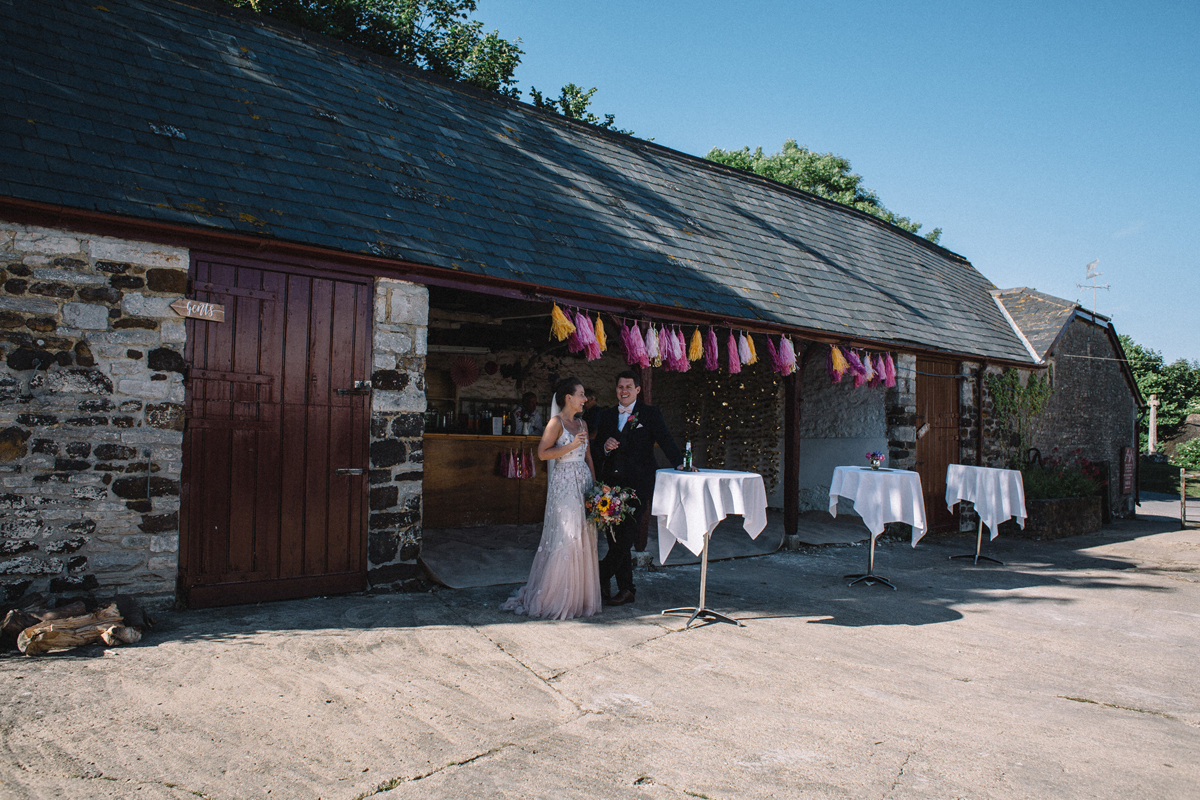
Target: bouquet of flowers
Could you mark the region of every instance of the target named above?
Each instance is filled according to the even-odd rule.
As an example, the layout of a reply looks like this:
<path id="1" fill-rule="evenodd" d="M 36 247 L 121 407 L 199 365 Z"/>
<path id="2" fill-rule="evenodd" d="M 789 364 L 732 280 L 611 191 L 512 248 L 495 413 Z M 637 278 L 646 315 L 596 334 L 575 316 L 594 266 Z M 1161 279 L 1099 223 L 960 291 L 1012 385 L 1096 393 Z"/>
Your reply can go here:
<path id="1" fill-rule="evenodd" d="M 585 509 L 589 520 L 599 528 L 610 531 L 633 513 L 633 507 L 638 501 L 636 493 L 633 489 L 597 483 L 585 494 Z"/>
<path id="2" fill-rule="evenodd" d="M 866 457 L 872 469 L 879 469 L 882 464 L 886 459 L 886 455 L 881 452 L 866 452 Z"/>

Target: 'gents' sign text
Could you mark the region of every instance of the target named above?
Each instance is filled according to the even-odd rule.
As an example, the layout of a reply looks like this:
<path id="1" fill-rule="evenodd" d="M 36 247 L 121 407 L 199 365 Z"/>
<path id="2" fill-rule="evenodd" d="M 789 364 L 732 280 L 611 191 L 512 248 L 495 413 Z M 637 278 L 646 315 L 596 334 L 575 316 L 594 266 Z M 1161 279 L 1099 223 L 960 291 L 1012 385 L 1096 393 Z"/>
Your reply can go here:
<path id="1" fill-rule="evenodd" d="M 215 322 L 224 322 L 224 306 L 219 304 L 201 302 L 184 298 L 180 298 L 169 306 L 182 317 L 193 318 Z"/>

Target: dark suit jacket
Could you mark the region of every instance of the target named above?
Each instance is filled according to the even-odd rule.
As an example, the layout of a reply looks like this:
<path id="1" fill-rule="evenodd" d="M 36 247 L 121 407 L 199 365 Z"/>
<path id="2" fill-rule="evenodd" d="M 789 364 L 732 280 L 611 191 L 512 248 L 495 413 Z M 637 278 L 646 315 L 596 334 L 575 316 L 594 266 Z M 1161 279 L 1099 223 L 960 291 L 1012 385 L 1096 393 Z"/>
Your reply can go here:
<path id="1" fill-rule="evenodd" d="M 627 424 L 624 431 L 618 431 L 618 407 L 603 409 L 597 419 L 597 434 L 592 441 L 593 461 L 598 473 L 605 481 L 637 490 L 646 508 L 649 508 L 657 463 L 653 447 L 657 443 L 673 466 L 679 466 L 684 459 L 666 427 L 661 412 L 655 407 L 636 401 L 632 412 L 637 418 L 633 424 Z M 610 454 L 604 451 L 604 442 L 611 437 L 618 439 L 622 444 Z"/>

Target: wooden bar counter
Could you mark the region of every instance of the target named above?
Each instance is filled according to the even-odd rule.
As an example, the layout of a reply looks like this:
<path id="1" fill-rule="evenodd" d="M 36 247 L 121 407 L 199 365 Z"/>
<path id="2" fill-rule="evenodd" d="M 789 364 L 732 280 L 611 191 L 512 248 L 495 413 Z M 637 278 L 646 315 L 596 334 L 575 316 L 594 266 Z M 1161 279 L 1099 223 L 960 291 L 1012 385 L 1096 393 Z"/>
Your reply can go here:
<path id="1" fill-rule="evenodd" d="M 423 508 L 424 528 L 429 529 L 468 527 L 502 524 L 520 524 L 542 522 L 547 483 L 545 462 L 535 459 L 540 436 L 506 436 L 442 433 L 427 433 L 423 438 L 424 457 Z M 504 478 L 500 471 L 501 457 L 509 451 L 533 450 L 536 474 L 530 479 Z"/>

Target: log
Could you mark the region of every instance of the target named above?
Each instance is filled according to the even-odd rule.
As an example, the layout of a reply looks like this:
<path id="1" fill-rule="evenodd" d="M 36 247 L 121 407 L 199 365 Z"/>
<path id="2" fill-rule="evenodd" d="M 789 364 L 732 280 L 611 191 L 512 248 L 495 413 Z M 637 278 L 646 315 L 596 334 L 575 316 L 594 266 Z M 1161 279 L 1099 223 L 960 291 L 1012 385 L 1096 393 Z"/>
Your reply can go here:
<path id="1" fill-rule="evenodd" d="M 123 619 L 115 602 L 90 614 L 40 622 L 22 631 L 17 638 L 18 650 L 27 655 L 36 655 L 56 650 L 69 649 L 103 639 L 106 633 L 115 641 L 124 641 L 112 632 L 114 628 L 123 628 Z"/>
<path id="2" fill-rule="evenodd" d="M 50 610 L 39 604 L 31 605 L 9 611 L 0 625 L 0 638 L 15 640 L 22 631 L 41 622 L 81 616 L 87 613 L 85 604 L 78 600 L 59 608 Z"/>

